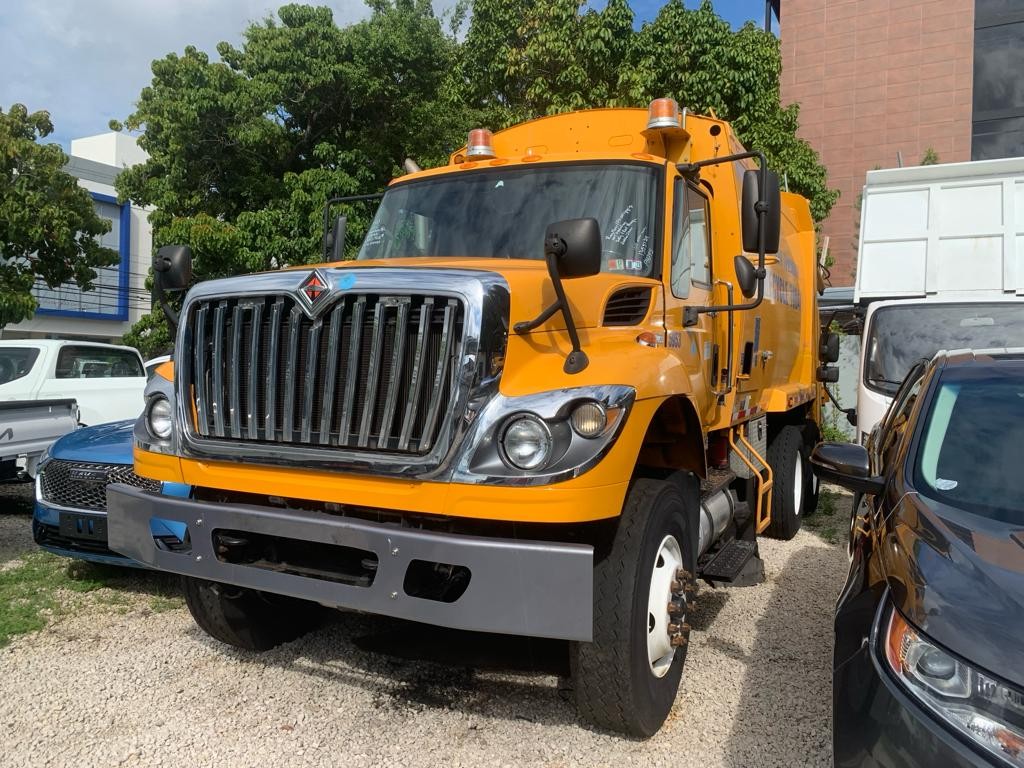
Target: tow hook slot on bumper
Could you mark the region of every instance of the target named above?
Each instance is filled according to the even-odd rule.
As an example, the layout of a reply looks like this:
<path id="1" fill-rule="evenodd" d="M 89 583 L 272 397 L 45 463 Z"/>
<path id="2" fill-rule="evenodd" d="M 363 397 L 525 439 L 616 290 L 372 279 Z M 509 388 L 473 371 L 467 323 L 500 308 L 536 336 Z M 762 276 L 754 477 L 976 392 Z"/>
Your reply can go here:
<path id="1" fill-rule="evenodd" d="M 309 600 L 333 607 L 353 609 L 458 629 L 584 641 L 592 639 L 593 603 L 593 548 L 587 545 L 438 533 L 310 511 L 200 501 L 151 493 L 121 484 L 107 486 L 109 547 L 159 570 Z M 190 550 L 176 551 L 158 546 L 149 530 L 150 518 L 160 518 L 180 528 L 188 526 Z"/>

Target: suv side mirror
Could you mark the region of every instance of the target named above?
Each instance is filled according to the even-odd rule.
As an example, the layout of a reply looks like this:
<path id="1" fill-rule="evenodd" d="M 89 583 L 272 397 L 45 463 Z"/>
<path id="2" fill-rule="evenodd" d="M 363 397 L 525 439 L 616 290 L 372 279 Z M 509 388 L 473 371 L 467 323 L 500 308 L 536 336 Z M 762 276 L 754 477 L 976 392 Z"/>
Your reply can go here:
<path id="1" fill-rule="evenodd" d="M 742 237 L 744 250 L 753 253 L 759 253 L 760 222 L 757 207 L 759 202 L 763 201 L 766 207 L 764 230 L 765 254 L 776 254 L 779 249 L 781 222 L 781 203 L 778 176 L 776 172 L 770 170 L 766 172 L 767 182 L 764 189 L 760 189 L 760 170 L 747 170 L 744 174 L 742 192 Z"/>
<path id="2" fill-rule="evenodd" d="M 734 267 L 736 274 L 738 285 L 743 296 L 748 299 L 753 297 L 756 291 L 756 270 L 752 263 L 740 253 L 734 257 Z"/>
<path id="3" fill-rule="evenodd" d="M 545 258 L 553 259 L 559 277 L 565 279 L 593 276 L 601 272 L 602 246 L 598 222 L 593 218 L 581 218 L 560 221 L 549 225 L 546 230 L 544 245 Z"/>
<path id="4" fill-rule="evenodd" d="M 185 245 L 171 245 L 160 247 L 153 259 L 154 278 L 160 288 L 164 290 L 180 291 L 188 287 L 192 278 L 192 254 L 190 248 Z"/>
<path id="5" fill-rule="evenodd" d="M 817 445 L 810 456 L 810 460 L 814 474 L 824 481 L 835 483 L 855 492 L 870 495 L 878 495 L 884 490 L 884 479 L 879 476 L 871 476 L 868 453 L 864 447 L 854 443 L 832 442 L 824 442 Z"/>

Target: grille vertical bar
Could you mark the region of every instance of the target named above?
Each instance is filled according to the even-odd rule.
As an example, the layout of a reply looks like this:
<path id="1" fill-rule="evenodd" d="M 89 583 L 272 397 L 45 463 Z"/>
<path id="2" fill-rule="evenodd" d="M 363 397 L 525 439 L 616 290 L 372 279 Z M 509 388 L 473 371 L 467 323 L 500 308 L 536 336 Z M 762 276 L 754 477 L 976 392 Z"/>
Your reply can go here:
<path id="1" fill-rule="evenodd" d="M 321 411 L 319 442 L 322 446 L 330 444 L 338 360 L 345 312 L 348 302 L 346 298 L 342 298 L 330 316 L 330 324 L 323 395 Z"/>
<path id="2" fill-rule="evenodd" d="M 407 297 L 400 300 L 395 322 L 394 346 L 389 373 L 389 378 L 383 415 L 377 442 L 377 449 L 386 448 L 389 441 L 393 419 L 397 401 L 399 384 L 402 378 L 409 311 L 411 300 Z"/>
<path id="3" fill-rule="evenodd" d="M 186 320 L 196 347 L 189 356 L 192 366 L 182 366 L 182 391 L 190 393 L 196 422 L 192 435 L 196 442 L 215 441 L 206 452 L 216 455 L 214 447 L 248 443 L 268 445 L 285 444 L 364 453 L 426 455 L 439 449 L 458 417 L 452 410 L 460 399 L 459 355 L 465 340 L 467 312 L 460 299 L 439 296 L 349 293 L 312 318 L 303 303 L 291 295 L 216 297 L 193 304 Z"/>
<path id="4" fill-rule="evenodd" d="M 240 379 L 243 373 L 241 369 L 241 351 L 242 321 L 244 308 L 241 304 L 237 304 L 233 307 L 231 326 L 231 343 L 227 370 L 229 382 L 229 410 L 228 414 L 230 427 L 231 437 L 237 439 L 241 437 L 240 399 Z"/>
<path id="5" fill-rule="evenodd" d="M 205 364 L 206 348 L 206 328 L 208 309 L 207 305 L 203 305 L 197 310 L 193 333 L 194 355 L 193 388 L 192 388 L 198 422 L 196 426 L 199 434 L 204 436 L 209 434 L 208 392 L 207 373 Z"/>
<path id="6" fill-rule="evenodd" d="M 308 333 L 305 373 L 305 379 L 303 383 L 302 414 L 300 440 L 304 443 L 309 443 L 311 439 L 311 430 L 313 418 L 313 409 L 316 398 L 316 392 L 318 364 L 319 342 L 323 322 L 319 318 L 312 323 Z"/>
<path id="7" fill-rule="evenodd" d="M 224 405 L 223 378 L 224 363 L 223 358 L 224 328 L 224 317 L 227 307 L 227 302 L 219 302 L 214 311 L 213 347 L 211 352 L 212 386 L 211 407 L 213 412 L 214 428 L 214 434 L 218 437 L 225 437 L 223 409 Z"/>
<path id="8" fill-rule="evenodd" d="M 411 375 L 410 388 L 411 392 L 406 407 L 398 447 L 400 451 L 408 450 L 408 448 L 416 418 L 424 373 L 425 359 L 429 341 L 430 321 L 433 309 L 433 297 L 427 297 L 421 305 L 416 347 Z"/>
<path id="9" fill-rule="evenodd" d="M 367 384 L 365 393 L 361 424 L 357 447 L 367 447 L 374 414 L 380 369 L 381 355 L 383 344 L 383 336 L 386 323 L 385 314 L 386 308 L 383 302 L 378 301 L 374 309 Z"/>
<path id="10" fill-rule="evenodd" d="M 280 340 L 281 318 L 284 307 L 284 299 L 277 299 L 271 307 L 269 327 L 267 386 L 265 413 L 265 439 L 269 441 L 276 441 L 276 425 L 278 366 L 278 353 Z"/>
<path id="11" fill-rule="evenodd" d="M 339 439 L 339 445 L 348 445 L 350 438 L 351 426 L 355 401 L 355 392 L 360 360 L 360 345 L 364 312 L 366 304 L 365 297 L 361 296 L 356 300 L 352 318 L 349 354 L 347 366 L 345 391 Z"/>
<path id="12" fill-rule="evenodd" d="M 298 357 L 300 349 L 299 342 L 303 313 L 299 307 L 295 305 L 290 312 L 288 328 L 288 336 L 287 359 L 284 381 L 285 388 L 282 427 L 284 434 L 282 439 L 286 442 L 292 442 L 294 438 L 294 424 L 295 402 L 296 379 L 299 373 Z"/>
<path id="13" fill-rule="evenodd" d="M 262 328 L 262 321 L 263 303 L 257 303 L 251 306 L 252 314 L 249 341 L 247 406 L 247 436 L 250 441 L 259 439 L 258 420 L 258 400 L 257 393 L 260 351 L 260 340 Z"/>

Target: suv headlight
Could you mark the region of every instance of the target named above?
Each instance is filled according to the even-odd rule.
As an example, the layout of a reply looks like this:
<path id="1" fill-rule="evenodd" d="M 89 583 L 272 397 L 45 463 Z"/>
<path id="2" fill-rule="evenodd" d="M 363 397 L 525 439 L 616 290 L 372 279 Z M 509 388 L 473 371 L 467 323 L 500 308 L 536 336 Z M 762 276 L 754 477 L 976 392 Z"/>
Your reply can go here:
<path id="1" fill-rule="evenodd" d="M 993 678 L 954 656 L 923 635 L 892 606 L 882 639 L 884 656 L 890 670 L 909 693 L 956 730 L 984 749 L 1017 766 L 1024 766 L 1024 692 Z"/>

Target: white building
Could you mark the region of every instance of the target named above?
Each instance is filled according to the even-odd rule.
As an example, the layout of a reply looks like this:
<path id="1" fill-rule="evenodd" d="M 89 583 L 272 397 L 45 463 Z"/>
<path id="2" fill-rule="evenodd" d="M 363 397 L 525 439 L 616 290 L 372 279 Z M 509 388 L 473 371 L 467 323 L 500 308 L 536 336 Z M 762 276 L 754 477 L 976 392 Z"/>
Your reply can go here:
<path id="1" fill-rule="evenodd" d="M 121 260 L 117 265 L 99 270 L 93 290 L 84 292 L 72 283 L 52 290 L 40 281 L 34 290 L 39 306 L 33 318 L 24 322 L 6 326 L 0 333 L 5 339 L 28 338 L 72 338 L 100 341 L 117 341 L 141 317 L 150 311 L 151 297 L 144 284 L 151 260 L 152 234 L 146 210 L 130 203 L 118 204 L 114 182 L 122 169 L 145 161 L 148 157 L 132 137 L 121 133 L 109 132 L 104 134 L 72 140 L 70 158 L 65 170 L 79 179 L 79 184 L 90 192 L 99 215 L 112 223 L 111 230 L 101 237 L 101 244 L 118 252 Z"/>

